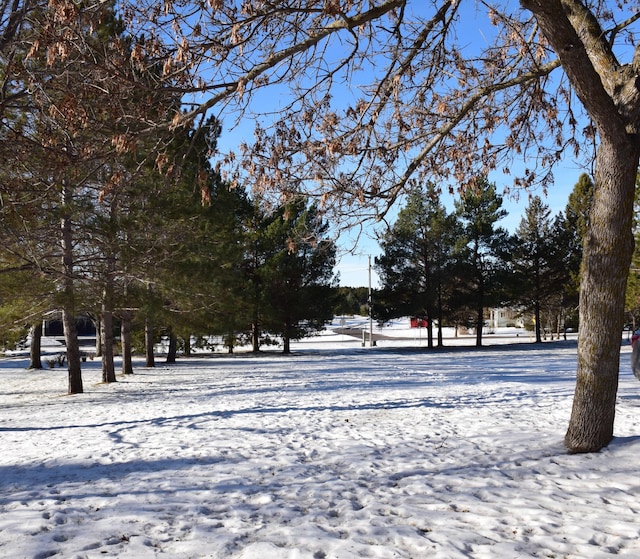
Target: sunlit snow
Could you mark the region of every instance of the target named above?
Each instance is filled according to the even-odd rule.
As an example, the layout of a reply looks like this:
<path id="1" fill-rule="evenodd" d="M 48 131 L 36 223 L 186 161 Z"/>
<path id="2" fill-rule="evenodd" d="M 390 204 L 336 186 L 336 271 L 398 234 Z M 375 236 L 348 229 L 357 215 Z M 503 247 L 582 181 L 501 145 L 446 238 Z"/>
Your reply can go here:
<path id="1" fill-rule="evenodd" d="M 445 349 L 427 350 L 424 333 L 396 325 L 372 348 L 351 335 L 331 333 L 293 344 L 294 355 L 283 356 L 274 349 L 259 355 L 217 353 L 210 357 L 188 357 L 168 367 L 159 356 L 155 370 L 136 360 L 135 374 L 110 385 L 102 385 L 99 361 L 83 363 L 85 394 L 66 396 L 66 371 L 59 368 L 28 372 L 25 356 L 0 359 L 0 556 L 15 559 L 126 557 L 135 558 L 347 559 L 352 558 L 587 558 L 640 556 L 640 384 L 630 373 L 628 340 L 622 338 L 620 383 L 614 442 L 598 454 L 568 455 L 561 443 L 571 410 L 576 363 L 576 338 L 535 345 L 525 332 L 501 331 L 485 336 L 486 348 L 475 350 L 473 336 L 445 339 Z"/>

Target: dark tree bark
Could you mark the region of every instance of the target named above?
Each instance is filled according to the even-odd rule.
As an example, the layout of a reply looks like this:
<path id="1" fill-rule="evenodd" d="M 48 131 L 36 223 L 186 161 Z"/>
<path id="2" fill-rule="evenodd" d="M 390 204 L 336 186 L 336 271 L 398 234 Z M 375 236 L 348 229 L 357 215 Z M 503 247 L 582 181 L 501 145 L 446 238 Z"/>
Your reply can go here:
<path id="1" fill-rule="evenodd" d="M 101 336 L 102 358 L 102 382 L 109 383 L 117 381 L 115 374 L 114 356 L 113 323 L 113 315 L 112 311 L 108 310 L 103 306 Z"/>
<path id="2" fill-rule="evenodd" d="M 116 382 L 114 359 L 113 328 L 113 315 L 112 311 L 106 310 L 103 306 L 101 336 L 102 358 L 102 381 L 106 383 Z"/>
<path id="3" fill-rule="evenodd" d="M 176 362 L 177 354 L 177 337 L 173 330 L 169 328 L 169 343 L 167 355 L 166 359 L 166 363 L 172 364 Z"/>
<path id="4" fill-rule="evenodd" d="M 31 338 L 30 347 L 30 358 L 29 369 L 43 369 L 41 358 L 41 345 L 43 329 L 42 322 L 40 321 L 33 324 L 30 329 Z"/>
<path id="5" fill-rule="evenodd" d="M 257 322 L 254 322 L 251 327 L 252 352 L 257 353 L 260 351 L 260 328 Z"/>
<path id="6" fill-rule="evenodd" d="M 122 368 L 122 374 L 126 375 L 133 374 L 132 355 L 131 326 L 131 311 L 126 310 L 122 312 L 121 321 Z"/>
<path id="7" fill-rule="evenodd" d="M 624 138 L 603 139 L 598 152 L 595 180 L 595 190 L 589 229 L 585 244 L 580 296 L 580 326 L 577 380 L 570 423 L 565 438 L 565 443 L 572 452 L 587 452 L 596 451 L 607 445 L 613 437 L 616 397 L 618 385 L 620 346 L 620 337 L 624 321 L 625 287 L 633 250 L 632 217 L 636 175 L 640 158 L 640 148 L 635 140 Z"/>
<path id="8" fill-rule="evenodd" d="M 154 335 L 153 326 L 149 317 L 145 317 L 145 355 L 146 359 L 145 364 L 146 367 L 155 367 L 154 348 Z"/>
<path id="9" fill-rule="evenodd" d="M 285 325 L 283 335 L 283 354 L 289 355 L 291 352 L 291 348 L 290 344 L 291 340 L 289 333 L 290 328 L 291 330 L 291 325 L 288 321 Z"/>
<path id="10" fill-rule="evenodd" d="M 110 269 L 106 277 L 106 284 L 104 288 L 102 302 L 101 331 L 102 365 L 102 381 L 106 383 L 116 382 L 114 359 L 113 313 L 113 302 L 114 294 L 113 275 Z M 110 267 L 113 265 L 110 260 Z"/>
<path id="11" fill-rule="evenodd" d="M 63 302 L 62 314 L 68 369 L 68 394 L 74 394 L 83 393 L 83 386 L 81 370 L 81 358 L 77 333 L 76 321 L 73 248 L 73 238 L 72 223 L 67 211 L 63 211 L 61 222 L 62 266 L 63 270 L 62 284 Z M 71 200 L 71 189 L 64 183 L 63 187 L 62 202 L 64 209 Z"/>

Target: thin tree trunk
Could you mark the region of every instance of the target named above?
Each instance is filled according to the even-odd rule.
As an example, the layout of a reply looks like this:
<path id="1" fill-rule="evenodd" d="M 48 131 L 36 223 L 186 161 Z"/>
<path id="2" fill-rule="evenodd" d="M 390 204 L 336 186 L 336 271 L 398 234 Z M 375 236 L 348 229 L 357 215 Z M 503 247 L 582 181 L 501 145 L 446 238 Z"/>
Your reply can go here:
<path id="1" fill-rule="evenodd" d="M 475 344 L 477 348 L 482 346 L 483 324 L 484 310 L 480 299 L 478 308 L 476 310 L 476 340 Z"/>
<path id="2" fill-rule="evenodd" d="M 177 352 L 177 337 L 173 330 L 170 327 L 169 332 L 169 343 L 168 350 L 166 358 L 166 363 L 170 364 L 176 362 Z"/>
<path id="3" fill-rule="evenodd" d="M 290 322 L 287 322 L 284 327 L 283 340 L 283 354 L 289 355 L 291 352 L 291 348 L 290 343 L 291 341 L 289 333 L 291 326 Z M 372 340 L 370 340 L 370 345 L 372 345 Z"/>
<path id="4" fill-rule="evenodd" d="M 98 358 L 102 356 L 102 323 L 100 318 L 97 317 L 93 320 L 96 332 L 95 355 Z"/>
<path id="5" fill-rule="evenodd" d="M 75 310 L 74 264 L 73 257 L 73 238 L 72 223 L 66 206 L 71 202 L 71 189 L 67 184 L 63 184 L 62 196 L 63 216 L 61 220 L 62 269 L 62 287 L 63 301 L 62 318 L 64 331 L 68 369 L 68 394 L 74 394 L 83 393 L 83 386 L 81 368 L 81 358 L 77 333 Z"/>
<path id="6" fill-rule="evenodd" d="M 66 355 L 68 367 L 68 394 L 74 394 L 83 393 L 83 384 L 81 370 L 81 357 L 79 347 L 74 309 L 72 305 L 62 309 L 62 317 L 66 349 Z"/>
<path id="7" fill-rule="evenodd" d="M 536 300 L 535 305 L 534 311 L 535 321 L 535 343 L 542 343 L 541 328 L 541 319 L 540 304 L 538 300 Z"/>
<path id="8" fill-rule="evenodd" d="M 599 450 L 608 444 L 613 436 L 616 397 L 618 384 L 620 349 L 620 336 L 624 321 L 625 288 L 633 250 L 632 219 L 636 177 L 640 153 L 635 139 L 627 138 L 615 142 L 603 135 L 597 155 L 594 194 L 590 217 L 590 226 L 585 238 L 580 296 L 580 320 L 577 379 L 570 422 L 564 442 L 571 452 L 590 452 Z"/>
<path id="9" fill-rule="evenodd" d="M 148 367 L 155 367 L 154 348 L 154 337 L 153 326 L 148 316 L 145 319 L 145 355 L 146 359 L 145 366 Z"/>
<path id="10" fill-rule="evenodd" d="M 252 351 L 257 354 L 260 350 L 260 333 L 259 326 L 256 320 L 252 325 Z"/>
<path id="11" fill-rule="evenodd" d="M 479 249 L 480 242 L 477 236 L 474 240 L 474 252 L 473 259 L 475 272 L 477 275 L 477 283 L 478 289 L 477 293 L 476 320 L 476 347 L 481 347 L 482 345 L 484 314 L 484 263 Z"/>
<path id="12" fill-rule="evenodd" d="M 131 325 L 131 311 L 126 310 L 122 312 L 121 321 L 121 335 L 122 357 L 122 367 L 121 371 L 123 375 L 133 374 L 132 357 Z"/>
<path id="13" fill-rule="evenodd" d="M 41 345 L 43 328 L 42 321 L 32 324 L 30 331 L 31 342 L 30 343 L 30 362 L 28 368 L 31 369 L 42 369 L 41 350 Z"/>
<path id="14" fill-rule="evenodd" d="M 440 281 L 438 282 L 437 303 L 438 331 L 437 332 L 437 347 L 443 347 L 443 327 L 442 329 L 443 321 L 443 312 L 442 289 L 442 282 Z"/>
<path id="15" fill-rule="evenodd" d="M 102 357 L 102 382 L 109 383 L 116 381 L 114 361 L 113 330 L 113 315 L 112 311 L 106 309 L 103 304 L 101 335 Z"/>
<path id="16" fill-rule="evenodd" d="M 102 362 L 102 381 L 106 383 L 116 382 L 114 359 L 113 313 L 113 294 L 114 290 L 113 281 L 113 274 L 111 269 L 109 269 L 106 276 L 106 284 L 103 292 L 102 305 L 101 330 Z M 110 257 L 109 262 L 109 268 L 113 267 L 113 261 Z"/>

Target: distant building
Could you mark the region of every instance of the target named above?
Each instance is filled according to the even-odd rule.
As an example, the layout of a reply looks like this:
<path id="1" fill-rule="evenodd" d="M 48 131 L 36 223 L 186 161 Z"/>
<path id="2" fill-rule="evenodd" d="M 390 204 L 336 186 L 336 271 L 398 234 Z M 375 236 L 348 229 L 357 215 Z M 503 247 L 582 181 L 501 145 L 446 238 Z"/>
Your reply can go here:
<path id="1" fill-rule="evenodd" d="M 521 328 L 524 327 L 524 321 L 521 312 L 515 309 L 509 308 L 491 308 L 484 311 L 485 319 L 487 325 L 489 329 L 501 328 L 509 326 L 513 326 Z"/>

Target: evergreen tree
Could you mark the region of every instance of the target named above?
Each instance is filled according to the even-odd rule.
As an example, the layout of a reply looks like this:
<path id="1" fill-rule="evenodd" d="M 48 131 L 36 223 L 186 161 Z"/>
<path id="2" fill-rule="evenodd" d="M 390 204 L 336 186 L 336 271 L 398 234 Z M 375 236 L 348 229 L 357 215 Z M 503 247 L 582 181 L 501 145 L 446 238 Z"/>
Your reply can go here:
<path id="1" fill-rule="evenodd" d="M 439 201 L 435 188 L 430 185 L 425 188 L 416 188 L 410 192 L 405 206 L 400 210 L 397 220 L 381 241 L 382 255 L 376 258 L 375 265 L 382 285 L 374 308 L 376 317 L 383 320 L 404 316 L 412 316 L 427 320 L 428 346 L 433 348 L 433 323 L 438 325 L 438 346 L 442 345 L 442 329 L 450 285 L 448 279 L 455 242 L 454 236 L 456 231 L 455 216 L 447 214 L 446 209 Z"/>
<path id="2" fill-rule="evenodd" d="M 90 304 L 82 298 L 86 293 L 95 296 L 95 283 L 104 283 L 103 315 L 108 312 L 112 301 L 113 254 L 98 250 L 94 235 L 95 215 L 108 214 L 109 195 L 121 188 L 127 173 L 122 161 L 126 153 L 135 152 L 137 133 L 150 122 L 166 109 L 161 102 L 164 93 L 139 87 L 148 82 L 139 67 L 130 64 L 131 40 L 122 34 L 123 28 L 115 13 L 113 1 L 94 5 L 69 4 L 69 11 L 58 11 L 54 5 L 34 5 L 29 18 L 28 34 L 24 36 L 25 56 L 2 59 L 4 73 L 11 75 L 22 104 L 12 105 L 21 125 L 9 127 L 14 148 L 6 160 L 13 172 L 5 200 L 7 204 L 21 205 L 20 213 L 27 224 L 20 239 L 23 257 L 35 268 L 44 270 L 51 282 L 55 283 L 56 307 L 61 309 L 64 326 L 69 374 L 69 393 L 82 392 L 81 361 L 75 325 L 76 315 Z M 111 368 L 107 362 L 106 379 L 115 380 Z M 24 211 L 29 204 L 40 212 Z M 37 246 L 37 251 L 26 249 Z"/>
<path id="3" fill-rule="evenodd" d="M 554 275 L 553 257 L 554 253 L 553 223 L 550 217 L 550 210 L 547 205 L 543 203 L 540 197 L 535 196 L 531 200 L 515 233 L 515 246 L 513 254 L 513 265 L 518 278 L 518 292 L 517 299 L 525 310 L 532 312 L 535 331 L 535 338 L 537 343 L 542 342 L 542 308 L 558 290 Z"/>
<path id="4" fill-rule="evenodd" d="M 570 277 L 567 283 L 564 295 L 567 307 L 573 310 L 575 327 L 577 324 L 577 313 L 579 302 L 579 295 L 582 259 L 585 239 L 589 225 L 589 218 L 593 200 L 594 190 L 594 185 L 590 176 L 582 173 L 569 196 L 568 202 L 565 211 L 565 240 L 568 257 L 566 264 Z"/>
<path id="5" fill-rule="evenodd" d="M 635 243 L 629 274 L 626 287 L 625 310 L 629 320 L 631 329 L 635 332 L 638 328 L 640 317 L 640 174 L 638 174 L 636 181 L 636 189 L 634 205 L 634 215 L 633 232 Z"/>
<path id="6" fill-rule="evenodd" d="M 264 246 L 270 249 L 263 267 L 259 270 L 263 291 L 263 300 L 265 304 L 264 325 L 270 332 L 282 336 L 284 353 L 290 353 L 290 342 L 322 329 L 333 314 L 332 293 L 336 250 L 335 245 L 328 237 L 328 223 L 321 218 L 317 205 L 308 203 L 305 198 L 299 197 L 280 207 L 264 230 Z"/>
<path id="7" fill-rule="evenodd" d="M 497 227 L 497 222 L 505 216 L 506 212 L 502 207 L 503 199 L 496 191 L 496 186 L 485 178 L 479 178 L 474 187 L 463 191 L 459 200 L 455 201 L 456 214 L 460 223 L 459 239 L 457 248 L 458 266 L 457 274 L 458 304 L 469 309 L 472 316 L 476 334 L 476 346 L 481 346 L 484 320 L 484 309 L 500 303 L 503 297 L 502 278 L 505 265 L 505 249 L 508 245 L 508 234 L 505 229 Z"/>

